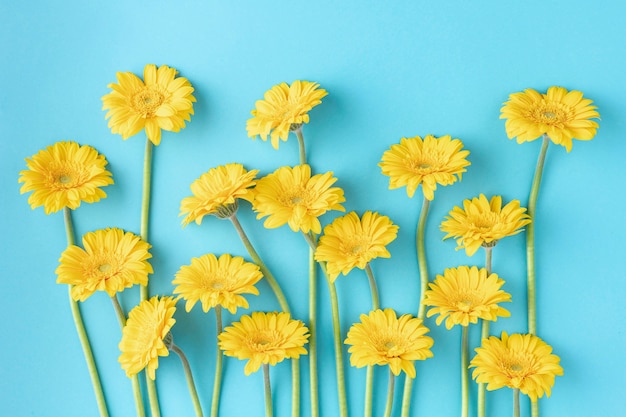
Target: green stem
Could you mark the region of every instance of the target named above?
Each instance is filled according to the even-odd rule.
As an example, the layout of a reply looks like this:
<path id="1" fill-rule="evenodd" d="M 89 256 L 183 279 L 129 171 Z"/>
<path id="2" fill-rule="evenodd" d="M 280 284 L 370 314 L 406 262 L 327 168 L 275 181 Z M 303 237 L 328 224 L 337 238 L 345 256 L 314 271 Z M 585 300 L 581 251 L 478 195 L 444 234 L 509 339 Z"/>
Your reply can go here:
<path id="1" fill-rule="evenodd" d="M 265 413 L 266 417 L 273 417 L 273 406 L 271 388 L 269 368 L 269 364 L 265 363 L 262 366 L 263 370 L 264 382 L 265 404 Z"/>
<path id="2" fill-rule="evenodd" d="M 223 353 L 221 350 L 217 341 L 223 329 L 222 322 L 222 309 L 221 305 L 217 305 L 215 308 L 217 336 L 216 339 L 216 347 L 217 351 L 216 358 L 216 365 L 212 398 L 211 411 L 211 417 L 217 417 L 219 412 L 219 407 L 223 369 Z"/>
<path id="3" fill-rule="evenodd" d="M 428 284 L 428 271 L 425 250 L 425 227 L 430 204 L 429 200 L 424 198 L 416 232 L 416 242 L 418 265 L 420 276 L 420 293 L 418 317 L 423 320 L 425 315 L 424 297 Z M 409 416 L 412 393 L 413 379 L 406 374 L 403 395 L 401 416 L 405 417 Z"/>
<path id="4" fill-rule="evenodd" d="M 194 407 L 196 417 L 202 417 L 203 413 L 195 385 L 193 377 L 189 363 L 185 355 L 181 349 L 173 343 L 168 348 L 177 354 L 180 358 L 183 366 L 188 386 Z"/>
<path id="5" fill-rule="evenodd" d="M 371 268 L 370 263 L 367 263 L 365 269 L 368 279 L 370 287 L 371 292 L 372 304 L 372 310 L 380 309 L 379 293 L 373 272 Z"/>
<path id="6" fill-rule="evenodd" d="M 317 264 L 314 258 L 314 248 L 309 248 L 309 331 L 310 335 L 309 340 L 309 357 L 310 379 L 311 415 L 311 417 L 319 417 L 319 403 L 318 382 L 317 359 L 317 339 L 316 335 L 317 311 Z M 311 239 L 315 240 L 315 235 L 310 235 Z"/>
<path id="7" fill-rule="evenodd" d="M 389 374 L 389 379 L 388 392 L 386 406 L 384 414 L 384 417 L 391 417 L 392 410 L 393 404 L 394 393 L 395 383 L 395 379 L 394 374 L 393 374 L 390 369 Z"/>
<path id="8" fill-rule="evenodd" d="M 68 285 L 68 293 L 71 312 L 76 330 L 87 365 L 95 396 L 99 413 L 101 417 L 108 417 L 109 415 L 100 379 L 93 354 L 78 302 L 73 299 L 71 295 L 73 285 Z M 74 245 L 75 241 L 73 224 L 72 220 L 71 211 L 68 207 L 64 207 L 64 218 L 66 234 L 68 246 Z"/>
<path id="9" fill-rule="evenodd" d="M 373 399 L 374 368 L 371 365 L 367 367 L 366 378 L 366 382 L 364 416 L 367 417 L 372 417 Z M 376 282 L 370 263 L 367 263 L 365 269 L 368 279 L 371 291 L 372 305 L 372 310 L 380 309 L 379 295 Z"/>
<path id="10" fill-rule="evenodd" d="M 306 164 L 307 162 L 305 146 L 303 134 L 302 132 L 302 128 L 301 127 L 295 131 L 296 135 L 298 139 L 299 147 L 299 154 L 300 164 Z"/>
<path id="11" fill-rule="evenodd" d="M 143 401 L 139 379 L 138 375 L 136 374 L 131 377 L 131 384 L 136 408 L 137 416 L 141 417 L 145 417 L 145 409 Z M 111 296 L 112 303 L 121 329 L 122 331 L 126 323 L 126 317 L 116 295 Z"/>
<path id="12" fill-rule="evenodd" d="M 478 417 L 486 417 L 486 383 L 478 383 L 477 402 L 477 409 Z M 488 277 L 492 272 L 492 260 L 493 246 L 482 246 L 485 250 L 485 267 Z M 489 337 L 490 327 L 490 321 L 486 320 L 481 320 L 481 341 Z"/>
<path id="13" fill-rule="evenodd" d="M 519 389 L 514 387 L 513 392 L 513 417 L 520 417 L 520 400 Z"/>
<path id="14" fill-rule="evenodd" d="M 469 376 L 468 372 L 469 358 L 468 328 L 470 326 L 462 326 L 461 358 L 461 377 L 462 397 L 461 406 L 462 404 L 461 417 L 468 417 L 469 413 Z"/>

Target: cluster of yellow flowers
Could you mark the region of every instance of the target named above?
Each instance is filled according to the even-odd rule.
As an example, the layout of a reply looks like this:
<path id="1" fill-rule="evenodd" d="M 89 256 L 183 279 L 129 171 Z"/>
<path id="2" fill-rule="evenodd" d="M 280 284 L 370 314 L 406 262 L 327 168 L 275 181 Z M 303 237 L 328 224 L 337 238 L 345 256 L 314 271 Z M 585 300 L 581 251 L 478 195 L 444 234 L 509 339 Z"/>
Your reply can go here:
<path id="1" fill-rule="evenodd" d="M 474 379 L 489 390 L 508 387 L 528 395 L 534 401 L 550 392 L 556 376 L 564 373 L 550 347 L 531 330 L 528 334 L 489 335 L 488 322 L 511 314 L 499 304 L 511 301 L 511 295 L 502 289 L 506 282 L 491 270 L 491 252 L 498 241 L 532 226 L 532 215 L 516 199 L 503 206 L 502 196 L 477 196 L 452 209 L 439 228 L 471 257 L 482 247 L 486 254 L 485 268 L 467 265 L 449 268 L 430 281 L 423 250 L 425 218 L 438 186 L 447 186 L 461 180 L 470 163 L 462 142 L 447 135 L 403 138 L 383 154 L 379 166 L 389 180 L 389 189 L 404 187 L 411 198 L 421 184 L 424 200 L 418 231 L 418 257 L 421 279 L 421 300 L 417 317 L 381 308 L 370 263 L 377 258 L 390 258 L 387 246 L 396 239 L 399 228 L 388 217 L 372 211 L 349 212 L 323 227 L 320 218 L 330 210 L 344 211 L 345 196 L 332 172 L 313 174 L 304 151 L 303 125 L 309 122 L 309 113 L 328 94 L 315 82 L 299 81 L 275 85 L 258 101 L 246 126 L 249 137 L 270 140 L 275 149 L 294 132 L 300 143 L 300 164 L 282 167 L 258 179 L 259 170 L 247 170 L 242 164 L 233 163 L 211 168 L 191 184 L 191 195 L 180 202 L 181 225 L 200 224 L 206 214 L 231 221 L 253 261 L 248 262 L 241 256 L 207 254 L 192 259 L 190 265 L 182 266 L 173 279 L 173 295 L 146 297 L 126 315 L 117 302 L 117 293 L 136 284 L 146 287 L 152 272 L 150 244 L 142 237 L 113 227 L 84 234 L 81 246 L 75 244 L 70 231 L 68 248 L 61 254 L 57 283 L 69 284 L 72 300 L 83 302 L 98 290 L 110 295 L 123 327 L 119 361 L 129 378 L 144 370 L 154 381 L 159 357 L 175 351 L 187 362 L 171 335 L 178 300 L 184 299 L 187 313 L 200 301 L 204 312 L 214 309 L 218 323 L 218 364 L 222 354 L 246 360 L 245 375 L 264 367 L 267 393 L 269 374 L 266 367 L 293 358 L 294 385 L 299 384 L 298 356 L 308 353 L 304 346 L 315 331 L 292 317 L 279 284 L 258 255 L 238 220 L 239 200 L 246 200 L 267 229 L 288 225 L 293 232 L 301 232 L 328 281 L 331 294 L 337 366 L 342 368 L 341 343 L 349 344 L 350 362 L 355 367 L 388 365 L 392 376 L 407 375 L 402 416 L 410 400 L 410 379 L 417 377 L 414 362 L 432 357 L 433 339 L 425 335 L 429 330 L 424 324 L 425 318 L 437 315 L 436 324 L 444 323 L 448 330 L 459 324 L 463 332 L 462 352 L 468 351 L 467 332 L 469 325 L 483 321 L 482 344 L 469 364 L 465 355 L 463 374 L 472 366 Z M 117 82 L 109 85 L 112 91 L 102 98 L 110 129 L 125 139 L 144 130 L 150 143 L 159 146 L 162 130 L 178 132 L 193 113 L 194 90 L 189 81 L 167 66 L 146 65 L 142 79 L 131 73 L 117 73 Z M 28 169 L 20 172 L 21 193 L 33 191 L 28 200 L 32 208 L 43 206 L 46 214 L 64 210 L 71 231 L 69 211 L 107 196 L 101 188 L 114 183 L 105 158 L 92 147 L 71 142 L 58 142 L 26 160 Z M 572 139 L 591 140 L 597 129 L 595 106 L 579 92 L 551 86 L 545 95 L 531 89 L 511 95 L 501 112 L 509 138 L 524 142 L 543 137 L 571 151 Z M 356 268 L 366 271 L 372 291 L 372 309 L 353 325 L 342 340 L 334 281 Z M 259 295 L 255 283 L 267 278 L 283 311 L 253 312 L 222 330 L 222 308 L 233 314 L 240 308 L 249 308 L 245 295 Z M 347 415 L 344 381 L 337 379 L 341 417 Z M 216 381 L 213 409 L 216 413 L 220 389 Z M 312 387 L 312 408 L 316 410 L 317 387 Z M 192 388 L 197 415 L 203 414 Z M 462 408 L 467 409 L 466 384 Z M 295 404 L 293 414 L 298 415 L 300 406 Z M 431 307 L 424 318 L 424 306 Z"/>

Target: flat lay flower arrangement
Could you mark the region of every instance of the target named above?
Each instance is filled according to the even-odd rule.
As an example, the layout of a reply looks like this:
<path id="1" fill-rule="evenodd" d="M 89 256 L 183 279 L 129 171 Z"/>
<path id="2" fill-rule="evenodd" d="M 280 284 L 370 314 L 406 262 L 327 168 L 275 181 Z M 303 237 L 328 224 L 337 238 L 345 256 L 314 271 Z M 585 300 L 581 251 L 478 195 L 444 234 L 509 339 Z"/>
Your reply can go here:
<path id="1" fill-rule="evenodd" d="M 127 139 L 145 131 L 143 194 L 137 201 L 142 213 L 138 234 L 114 226 L 89 232 L 80 238 L 75 236 L 72 217 L 82 203 L 95 203 L 106 197 L 106 187 L 115 183 L 106 159 L 93 145 L 61 140 L 29 157 L 18 179 L 32 209 L 42 207 L 47 215 L 63 212 L 68 246 L 61 254 L 55 270 L 58 284 L 67 284 L 70 307 L 91 379 L 100 416 L 110 415 L 80 308 L 95 292 L 106 291 L 120 326 L 118 363 L 104 366 L 120 366 L 128 377 L 137 416 L 161 416 L 157 389 L 159 363 L 173 351 L 180 359 L 196 416 L 219 416 L 225 360 L 245 360 L 244 375 L 262 372 L 266 417 L 274 416 L 272 366 L 289 360 L 291 369 L 291 416 L 321 416 L 317 362 L 319 348 L 334 349 L 337 416 L 348 417 L 351 407 L 346 396 L 346 365 L 366 369 L 362 383 L 364 416 L 373 416 L 373 396 L 387 396 L 384 415 L 410 416 L 413 398 L 419 395 L 412 382 L 426 377 L 415 364 L 433 357 L 432 347 L 438 342 L 428 334 L 435 325 L 459 334 L 460 380 L 457 409 L 461 416 L 488 416 L 489 391 L 510 388 L 512 393 L 511 410 L 498 410 L 494 415 L 520 416 L 520 402 L 528 399 L 533 417 L 540 416 L 540 398 L 549 397 L 558 376 L 565 375 L 558 354 L 537 332 L 536 293 L 535 240 L 534 218 L 541 215 L 538 199 L 546 152 L 551 142 L 570 151 L 574 140 L 592 140 L 598 128 L 596 107 L 581 92 L 554 86 L 543 92 L 530 89 L 510 94 L 500 111 L 508 137 L 520 143 L 541 139 L 542 143 L 528 197 L 504 202 L 501 195 L 478 195 L 451 208 L 445 219 L 428 219 L 429 208 L 440 186 L 459 186 L 464 174 L 471 175 L 471 150 L 452 134 L 437 137 L 420 131 L 413 137 L 393 138 L 373 168 L 389 179 L 389 189 L 406 188 L 407 198 L 420 197 L 422 204 L 416 230 L 415 253 L 418 264 L 412 290 L 420 295 L 413 314 L 400 314 L 390 306 L 381 306 L 377 283 L 371 264 L 378 258 L 393 258 L 387 248 L 404 226 L 376 211 L 345 212 L 346 196 L 333 172 L 314 172 L 308 162 L 304 135 L 310 110 L 321 104 L 328 92 L 315 82 L 300 80 L 273 86 L 255 103 L 245 126 L 249 138 L 267 141 L 278 151 L 282 141 L 298 140 L 300 157 L 293 164 L 265 174 L 236 162 L 207 168 L 205 173 L 188 185 L 191 194 L 180 202 L 180 226 L 210 228 L 213 221 L 230 221 L 246 255 L 210 252 L 190 259 L 171 279 L 172 293 L 152 294 L 149 279 L 159 271 L 153 271 L 149 229 L 153 153 L 162 140 L 162 131 L 180 132 L 192 118 L 196 99 L 193 84 L 172 67 L 148 64 L 142 76 L 120 71 L 101 102 L 112 133 Z M 238 217 L 239 210 L 252 210 L 267 229 L 286 227 L 302 237 L 302 245 L 309 248 L 309 260 L 296 260 L 308 276 L 309 315 L 295 318 L 280 283 L 286 278 L 274 275 L 255 248 L 262 243 L 251 241 Z M 200 404 L 193 366 L 175 340 L 177 318 L 196 308 L 215 318 L 217 333 L 205 335 L 214 340 L 215 372 L 212 389 L 211 403 Z M 505 278 L 492 269 L 492 257 L 501 239 L 518 234 L 526 234 L 527 294 L 510 294 Z M 356 269 L 362 270 L 371 291 L 371 307 L 343 332 L 335 282 Z M 451 239 L 476 262 L 470 265 L 451 265 L 441 272 L 428 269 L 427 259 L 428 240 Z M 527 297 L 528 332 L 492 334 L 489 323 L 510 315 L 506 303 Z M 121 292 L 136 285 L 140 287 L 140 297 L 127 312 L 118 300 Z M 274 311 L 249 311 L 250 297 L 271 297 L 276 306 Z M 426 237 L 426 221 L 439 222 L 440 235 Z M 332 346 L 318 346 L 318 333 L 332 332 Z M 318 301 L 319 283 L 326 283 L 330 305 Z M 387 393 L 376 392 L 374 380 L 382 376 L 388 379 Z M 331 323 L 318 322 L 319 309 L 330 309 Z M 393 403 L 397 380 L 403 382 L 401 401 Z M 470 411 L 470 384 L 476 384 L 475 410 Z M 256 285 L 266 279 L 272 294 L 261 293 Z M 469 332 L 480 334 L 480 344 L 472 346 Z M 309 380 L 301 379 L 303 362 L 308 366 Z M 300 401 L 302 391 L 308 389 L 310 401 Z M 387 375 L 373 370 L 381 366 Z"/>

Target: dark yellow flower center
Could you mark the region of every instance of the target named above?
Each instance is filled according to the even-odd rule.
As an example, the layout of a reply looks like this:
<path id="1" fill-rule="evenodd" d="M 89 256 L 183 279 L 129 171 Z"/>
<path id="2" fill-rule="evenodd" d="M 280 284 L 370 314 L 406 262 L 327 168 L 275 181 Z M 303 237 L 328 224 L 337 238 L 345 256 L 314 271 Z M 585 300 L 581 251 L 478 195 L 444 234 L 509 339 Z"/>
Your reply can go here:
<path id="1" fill-rule="evenodd" d="M 573 109 L 561 103 L 544 103 L 529 111 L 527 117 L 535 123 L 551 125 L 552 126 L 560 126 L 573 117 Z"/>
<path id="2" fill-rule="evenodd" d="M 224 288 L 224 284 L 221 282 L 214 282 L 211 284 L 211 288 L 214 289 L 220 289 Z"/>
<path id="3" fill-rule="evenodd" d="M 510 369 L 514 372 L 519 372 L 523 370 L 524 369 L 522 365 L 515 363 L 510 365 Z"/>
<path id="4" fill-rule="evenodd" d="M 98 267 L 99 272 L 106 273 L 110 271 L 112 267 L 110 264 L 106 263 L 102 264 Z"/>
<path id="5" fill-rule="evenodd" d="M 166 95 L 155 87 L 146 87 L 139 90 L 131 97 L 131 107 L 144 118 L 149 118 L 154 117 L 154 115 L 159 108 L 166 100 Z"/>
<path id="6" fill-rule="evenodd" d="M 67 175 L 61 175 L 59 178 L 59 182 L 62 184 L 67 184 L 71 182 L 72 180 L 71 176 Z"/>

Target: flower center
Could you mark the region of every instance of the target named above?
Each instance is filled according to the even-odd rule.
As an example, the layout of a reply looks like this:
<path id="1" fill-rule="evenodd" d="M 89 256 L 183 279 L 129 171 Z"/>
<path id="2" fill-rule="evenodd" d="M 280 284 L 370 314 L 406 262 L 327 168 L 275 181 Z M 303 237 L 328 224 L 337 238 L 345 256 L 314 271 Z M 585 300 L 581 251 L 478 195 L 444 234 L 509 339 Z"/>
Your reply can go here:
<path id="1" fill-rule="evenodd" d="M 220 289 L 224 288 L 224 284 L 220 282 L 214 282 L 211 284 L 211 288 L 214 289 Z"/>
<path id="2" fill-rule="evenodd" d="M 511 365 L 510 368 L 513 372 L 519 372 L 523 370 L 524 369 L 522 365 L 515 363 Z"/>
<path id="3" fill-rule="evenodd" d="M 99 265 L 98 269 L 100 272 L 105 273 L 109 272 L 112 268 L 112 267 L 110 264 L 106 263 Z"/>
<path id="4" fill-rule="evenodd" d="M 547 111 L 543 113 L 543 116 L 548 119 L 554 119 L 556 117 L 556 113 Z"/>
<path id="5" fill-rule="evenodd" d="M 302 198 L 299 196 L 295 196 L 291 198 L 291 203 L 294 205 L 296 205 L 302 202 Z"/>
<path id="6" fill-rule="evenodd" d="M 61 175 L 58 180 L 61 184 L 68 184 L 72 181 L 72 177 L 68 175 Z"/>
<path id="7" fill-rule="evenodd" d="M 155 113 L 165 100 L 165 95 L 163 94 L 155 88 L 145 87 L 134 94 L 131 99 L 131 106 L 136 112 L 141 114 L 143 118 L 148 118 L 153 117 Z"/>
<path id="8" fill-rule="evenodd" d="M 388 349 L 393 349 L 397 347 L 396 343 L 395 343 L 392 341 L 387 341 L 384 346 Z"/>

